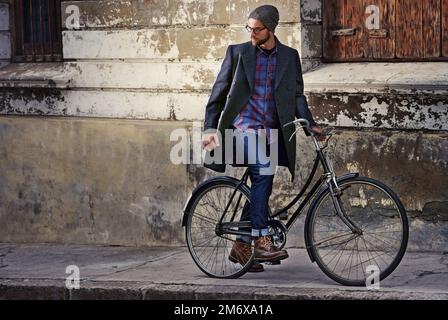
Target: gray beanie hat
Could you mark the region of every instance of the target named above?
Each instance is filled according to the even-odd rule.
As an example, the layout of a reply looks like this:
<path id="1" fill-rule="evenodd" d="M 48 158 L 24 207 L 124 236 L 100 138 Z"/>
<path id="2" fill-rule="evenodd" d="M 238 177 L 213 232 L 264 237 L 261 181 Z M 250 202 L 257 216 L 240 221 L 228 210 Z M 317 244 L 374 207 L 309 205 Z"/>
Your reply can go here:
<path id="1" fill-rule="evenodd" d="M 277 25 L 278 25 L 279 19 L 279 13 L 276 7 L 271 5 L 263 5 L 254 9 L 250 14 L 248 18 L 252 18 L 258 20 L 263 23 L 263 25 L 267 27 L 270 31 L 274 32 Z"/>

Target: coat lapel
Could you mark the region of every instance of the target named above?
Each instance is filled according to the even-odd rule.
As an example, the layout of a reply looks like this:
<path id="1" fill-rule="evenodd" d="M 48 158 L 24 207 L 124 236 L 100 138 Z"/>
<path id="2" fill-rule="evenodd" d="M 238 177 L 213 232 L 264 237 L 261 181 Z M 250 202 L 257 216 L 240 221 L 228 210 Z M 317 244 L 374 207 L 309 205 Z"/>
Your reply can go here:
<path id="1" fill-rule="evenodd" d="M 275 86 L 274 90 L 276 90 L 277 89 L 280 82 L 286 71 L 288 64 L 288 60 L 290 56 L 287 51 L 286 47 L 278 41 L 277 37 L 276 39 L 277 51 L 277 64 L 276 69 Z"/>
<path id="2" fill-rule="evenodd" d="M 249 42 L 243 54 L 242 55 L 242 59 L 247 79 L 250 87 L 250 91 L 253 92 L 254 86 L 254 80 L 256 64 L 256 52 L 257 48 L 255 47 Z"/>
<path id="3" fill-rule="evenodd" d="M 243 54 L 242 53 L 242 58 L 246 75 L 250 88 L 251 92 L 253 92 L 254 86 L 254 80 L 256 64 L 256 53 L 257 47 L 252 46 L 251 42 L 248 42 Z M 287 53 L 285 46 L 275 37 L 277 49 L 277 64 L 276 69 L 275 88 L 276 90 L 287 68 L 289 55 Z"/>

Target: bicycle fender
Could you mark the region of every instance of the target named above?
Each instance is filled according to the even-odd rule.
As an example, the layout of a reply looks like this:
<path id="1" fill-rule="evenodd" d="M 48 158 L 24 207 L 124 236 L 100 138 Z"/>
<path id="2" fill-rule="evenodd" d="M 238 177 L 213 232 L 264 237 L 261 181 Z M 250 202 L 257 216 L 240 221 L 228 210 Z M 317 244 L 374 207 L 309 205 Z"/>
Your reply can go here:
<path id="1" fill-rule="evenodd" d="M 183 210 L 182 227 L 185 227 L 187 222 L 188 214 L 188 213 L 192 206 L 197 195 L 205 188 L 210 184 L 216 182 L 233 182 L 236 184 L 240 182 L 240 180 L 229 176 L 217 176 L 206 180 L 199 184 L 192 192 L 187 199 L 184 205 Z"/>
<path id="2" fill-rule="evenodd" d="M 308 210 L 304 226 L 305 228 L 304 234 L 305 236 L 305 244 L 307 252 L 309 257 L 312 262 L 315 262 L 315 258 L 311 252 L 310 246 L 311 246 L 310 240 L 306 231 L 309 228 L 311 211 L 314 207 L 317 201 L 321 196 L 322 194 L 328 190 L 328 186 L 325 185 L 317 194 L 310 206 Z M 346 180 L 358 177 L 360 173 L 348 173 L 343 175 L 336 178 L 337 183 L 342 182 Z"/>

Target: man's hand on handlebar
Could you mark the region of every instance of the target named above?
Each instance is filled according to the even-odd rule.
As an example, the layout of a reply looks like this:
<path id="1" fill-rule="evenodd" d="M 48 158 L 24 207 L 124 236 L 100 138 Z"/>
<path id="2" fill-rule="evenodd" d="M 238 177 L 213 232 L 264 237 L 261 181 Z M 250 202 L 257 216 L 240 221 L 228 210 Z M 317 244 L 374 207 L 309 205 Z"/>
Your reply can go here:
<path id="1" fill-rule="evenodd" d="M 311 132 L 315 134 L 317 140 L 320 141 L 325 141 L 326 139 L 326 137 L 324 129 L 318 126 L 312 126 L 310 129 Z"/>

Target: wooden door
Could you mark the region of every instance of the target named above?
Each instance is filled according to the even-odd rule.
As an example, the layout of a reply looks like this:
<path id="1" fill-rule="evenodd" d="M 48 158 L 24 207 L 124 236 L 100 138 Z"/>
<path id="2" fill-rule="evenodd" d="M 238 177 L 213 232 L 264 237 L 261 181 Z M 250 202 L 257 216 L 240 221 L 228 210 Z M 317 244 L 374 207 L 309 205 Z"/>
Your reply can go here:
<path id="1" fill-rule="evenodd" d="M 397 17 L 396 22 L 398 31 L 396 38 L 396 54 L 397 58 L 435 58 L 441 56 L 441 0 L 396 0 L 397 10 Z"/>
<path id="2" fill-rule="evenodd" d="M 442 17 L 441 21 L 442 25 L 442 56 L 447 57 L 448 57 L 448 0 L 442 0 L 441 9 L 442 7 Z"/>
<path id="3" fill-rule="evenodd" d="M 448 57 L 448 0 L 323 0 L 324 19 L 323 23 L 324 33 L 324 59 L 334 61 L 421 60 L 438 60 Z"/>

